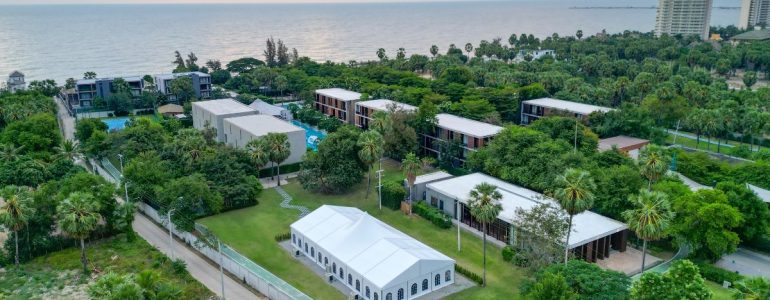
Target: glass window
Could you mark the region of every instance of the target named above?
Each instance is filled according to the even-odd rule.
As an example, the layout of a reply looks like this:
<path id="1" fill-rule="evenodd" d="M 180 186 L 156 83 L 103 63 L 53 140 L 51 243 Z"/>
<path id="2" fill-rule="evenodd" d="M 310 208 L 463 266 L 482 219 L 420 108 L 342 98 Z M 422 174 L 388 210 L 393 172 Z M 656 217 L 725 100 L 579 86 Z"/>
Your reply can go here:
<path id="1" fill-rule="evenodd" d="M 328 265 L 328 257 L 325 257 L 324 260 L 324 265 Z"/>
<path id="2" fill-rule="evenodd" d="M 333 273 L 336 273 L 337 271 L 336 263 L 333 263 L 332 266 Z"/>
<path id="3" fill-rule="evenodd" d="M 446 282 L 450 281 L 451 277 L 451 273 L 448 269 L 445 273 L 445 282 Z"/>
<path id="4" fill-rule="evenodd" d="M 314 247 L 311 247 L 311 256 L 315 256 L 315 254 Z"/>
<path id="5" fill-rule="evenodd" d="M 385 300 L 392 300 L 392 293 L 388 293 L 387 295 L 386 293 L 386 297 Z"/>
<path id="6" fill-rule="evenodd" d="M 434 286 L 439 286 L 441 284 L 440 275 L 441 274 L 437 274 L 435 275 Z"/>
<path id="7" fill-rule="evenodd" d="M 374 297 L 373 298 L 374 300 L 378 300 L 378 293 L 374 293 Z"/>
<path id="8" fill-rule="evenodd" d="M 413 283 L 411 287 L 411 295 L 415 295 L 417 292 L 418 288 L 416 283 Z"/>
<path id="9" fill-rule="evenodd" d="M 370 298 L 370 288 L 367 286 L 365 289 L 365 294 L 366 298 Z"/>
<path id="10" fill-rule="evenodd" d="M 343 268 L 340 268 L 339 271 L 339 276 L 341 280 L 344 280 L 344 272 Z"/>
<path id="11" fill-rule="evenodd" d="M 296 238 L 295 234 L 292 234 L 292 242 L 295 243 L 296 243 Z"/>
<path id="12" fill-rule="evenodd" d="M 429 283 L 428 279 L 424 279 L 422 283 L 422 291 L 424 291 L 428 289 L 429 287 Z"/>
<path id="13" fill-rule="evenodd" d="M 359 291 L 359 293 L 361 289 L 360 288 L 360 281 L 357 279 L 355 282 L 355 287 L 356 291 Z"/>
<path id="14" fill-rule="evenodd" d="M 306 242 L 305 247 L 305 251 L 307 254 L 308 250 L 308 245 Z"/>
<path id="15" fill-rule="evenodd" d="M 397 300 L 403 300 L 404 298 L 404 290 L 405 289 L 401 288 L 397 291 Z"/>
<path id="16" fill-rule="evenodd" d="M 349 273 L 348 276 L 348 285 L 352 285 L 352 277 Z"/>

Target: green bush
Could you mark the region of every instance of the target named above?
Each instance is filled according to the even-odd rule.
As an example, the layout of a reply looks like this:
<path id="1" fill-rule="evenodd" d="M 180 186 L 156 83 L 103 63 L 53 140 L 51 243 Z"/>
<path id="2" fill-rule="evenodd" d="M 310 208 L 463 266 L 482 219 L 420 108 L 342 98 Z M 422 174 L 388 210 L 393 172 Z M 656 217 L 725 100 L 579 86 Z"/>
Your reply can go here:
<path id="1" fill-rule="evenodd" d="M 422 217 L 429 221 L 438 227 L 444 229 L 451 228 L 452 224 L 451 218 L 443 212 L 436 208 L 431 206 L 424 202 L 416 202 L 413 206 L 412 211 Z"/>
<path id="2" fill-rule="evenodd" d="M 282 165 L 280 168 L 281 175 L 285 175 L 286 174 L 295 172 L 300 171 L 301 167 L 301 162 L 297 163 L 285 165 Z M 260 170 L 259 175 L 260 178 L 265 178 L 269 177 L 274 174 L 276 170 L 273 168 L 271 168 L 271 164 L 267 164 L 265 169 Z"/>
<path id="3" fill-rule="evenodd" d="M 516 254 L 515 250 L 511 247 L 511 246 L 507 245 L 502 249 L 502 256 L 505 262 L 511 262 Z"/>
<path id="4" fill-rule="evenodd" d="M 406 197 L 407 193 L 400 181 L 387 181 L 383 183 L 382 192 L 382 202 L 383 206 L 387 207 L 394 210 L 398 210 L 400 208 L 400 204 Z"/>
<path id="5" fill-rule="evenodd" d="M 181 259 L 177 259 L 172 261 L 171 265 L 172 269 L 175 274 L 184 274 L 186 271 L 186 262 Z"/>
<path id="6" fill-rule="evenodd" d="M 278 242 L 283 242 L 281 241 L 289 240 L 291 237 L 291 233 L 289 232 L 285 232 L 287 233 L 278 234 L 275 236 L 275 240 Z"/>
<path id="7" fill-rule="evenodd" d="M 483 284 L 483 278 L 479 275 L 469 270 L 464 268 L 459 265 L 455 264 L 455 269 L 456 273 L 458 273 L 464 276 L 470 280 L 475 282 L 480 285 Z"/>
<path id="8" fill-rule="evenodd" d="M 738 282 L 743 279 L 743 276 L 737 273 L 724 269 L 715 266 L 707 263 L 699 263 L 695 265 L 697 265 L 700 273 L 702 277 L 713 282 L 720 284 L 725 281 L 732 283 Z"/>

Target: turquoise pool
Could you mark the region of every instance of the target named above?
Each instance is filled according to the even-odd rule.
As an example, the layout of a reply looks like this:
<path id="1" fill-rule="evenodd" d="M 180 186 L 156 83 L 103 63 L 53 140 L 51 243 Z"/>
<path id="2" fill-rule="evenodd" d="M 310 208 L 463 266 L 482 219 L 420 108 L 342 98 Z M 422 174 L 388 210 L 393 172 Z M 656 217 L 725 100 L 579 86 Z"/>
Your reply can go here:
<path id="1" fill-rule="evenodd" d="M 292 120 L 293 124 L 302 128 L 306 131 L 306 137 L 307 147 L 317 151 L 318 143 L 326 137 L 326 133 L 320 130 L 305 123 L 301 122 L 297 120 Z"/>
<path id="2" fill-rule="evenodd" d="M 115 131 L 125 129 L 126 125 L 130 119 L 129 117 L 120 117 L 116 118 L 102 119 L 102 122 L 106 124 L 108 127 L 108 131 Z"/>

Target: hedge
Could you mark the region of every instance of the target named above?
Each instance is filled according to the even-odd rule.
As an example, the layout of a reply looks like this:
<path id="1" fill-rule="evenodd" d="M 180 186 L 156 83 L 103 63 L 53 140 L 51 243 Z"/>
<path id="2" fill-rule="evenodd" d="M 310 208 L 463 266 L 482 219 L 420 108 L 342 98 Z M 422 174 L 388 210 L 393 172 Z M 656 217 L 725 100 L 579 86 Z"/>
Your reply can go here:
<path id="1" fill-rule="evenodd" d="M 282 175 L 295 172 L 300 171 L 301 167 L 301 162 L 297 163 L 285 165 L 282 165 L 280 168 L 281 175 Z M 260 170 L 259 174 L 259 178 L 263 178 L 270 177 L 275 171 L 273 167 L 272 168 L 270 163 L 268 163 L 265 167 L 265 169 Z"/>
<path id="2" fill-rule="evenodd" d="M 743 276 L 737 273 L 717 267 L 713 265 L 705 263 L 697 263 L 698 268 L 700 273 L 702 277 L 708 280 L 716 283 L 721 284 L 725 281 L 732 283 L 738 282 L 744 278 Z"/>
<path id="3" fill-rule="evenodd" d="M 383 182 L 382 193 L 382 205 L 389 208 L 393 210 L 400 210 L 400 204 L 406 197 L 407 193 L 400 181 L 387 181 Z"/>
<path id="4" fill-rule="evenodd" d="M 456 273 L 458 273 L 475 282 L 480 285 L 483 285 L 483 278 L 479 275 L 471 271 L 464 268 L 457 264 L 455 264 L 455 269 Z"/>
<path id="5" fill-rule="evenodd" d="M 287 233 L 278 234 L 275 236 L 275 240 L 278 242 L 283 242 L 281 241 L 289 240 L 291 237 L 291 233 L 289 232 L 285 232 Z"/>
<path id="6" fill-rule="evenodd" d="M 502 248 L 502 254 L 501 252 L 504 261 L 509 262 L 511 262 L 516 254 L 515 250 L 511 247 L 512 246 L 507 245 L 506 246 Z"/>
<path id="7" fill-rule="evenodd" d="M 451 228 L 452 224 L 450 217 L 440 210 L 434 207 L 428 205 L 427 203 L 421 201 L 414 203 L 412 210 L 413 212 L 426 219 L 438 227 L 444 229 Z"/>

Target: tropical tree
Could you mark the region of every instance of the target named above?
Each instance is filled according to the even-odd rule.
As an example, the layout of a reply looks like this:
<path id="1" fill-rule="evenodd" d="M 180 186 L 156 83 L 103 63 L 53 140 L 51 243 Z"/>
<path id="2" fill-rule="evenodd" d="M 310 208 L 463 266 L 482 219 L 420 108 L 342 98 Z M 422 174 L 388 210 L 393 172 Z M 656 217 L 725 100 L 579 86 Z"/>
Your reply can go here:
<path id="1" fill-rule="evenodd" d="M 591 177 L 589 172 L 571 168 L 564 171 L 566 172 L 556 178 L 556 184 L 557 188 L 554 192 L 554 196 L 561 208 L 565 210 L 569 216 L 568 221 L 568 230 L 565 241 L 565 264 L 568 260 L 569 250 L 569 239 L 571 234 L 572 228 L 573 217 L 589 209 L 593 206 L 594 192 L 596 188 L 595 184 Z"/>
<path id="2" fill-rule="evenodd" d="M 80 148 L 77 142 L 70 140 L 66 139 L 61 142 L 60 145 L 55 147 L 55 150 L 61 158 L 65 158 L 70 160 L 74 160 L 75 158 L 79 157 L 80 153 Z"/>
<path id="3" fill-rule="evenodd" d="M 0 145 L 0 161 L 9 162 L 13 162 L 19 159 L 22 154 L 22 149 L 23 151 L 24 146 L 16 146 L 10 143 L 4 143 Z"/>
<path id="4" fill-rule="evenodd" d="M 369 127 L 374 130 L 378 132 L 384 138 L 387 133 L 391 131 L 392 127 L 392 120 L 389 115 L 389 114 L 383 111 L 377 111 L 372 114 L 372 117 L 369 123 Z M 382 157 L 384 154 L 384 150 L 380 157 L 379 164 L 379 168 L 382 169 Z"/>
<path id="5" fill-rule="evenodd" d="M 467 53 L 468 57 L 468 61 L 470 62 L 470 54 L 473 50 L 474 47 L 473 46 L 471 43 L 467 43 L 464 48 L 464 49 Z"/>
<path id="6" fill-rule="evenodd" d="M 539 300 L 576 300 L 581 297 L 575 291 L 571 289 L 563 275 L 557 273 L 557 274 L 548 273 L 546 274 L 532 286 L 524 296 L 528 299 Z"/>
<path id="7" fill-rule="evenodd" d="M 246 150 L 252 163 L 257 171 L 261 170 L 269 161 L 269 150 L 265 140 L 263 139 L 256 139 L 249 141 L 246 145 Z"/>
<path id="8" fill-rule="evenodd" d="M 269 152 L 269 159 L 275 166 L 277 168 L 278 186 L 280 186 L 280 164 L 284 162 L 291 154 L 291 146 L 288 139 L 288 135 L 284 133 L 268 133 L 268 135 L 264 137 L 268 146 Z"/>
<path id="9" fill-rule="evenodd" d="M 503 208 L 499 202 L 502 198 L 502 194 L 498 191 L 496 186 L 484 182 L 474 187 L 469 194 L 470 198 L 468 204 L 470 208 L 471 215 L 478 221 L 482 223 L 483 245 L 483 265 L 482 286 L 486 286 L 486 237 L 487 225 L 495 220 Z"/>
<path id="10" fill-rule="evenodd" d="M 770 280 L 763 277 L 754 277 L 745 279 L 736 283 L 733 290 L 733 299 L 740 300 L 753 300 L 770 299 Z"/>
<path id="11" fill-rule="evenodd" d="M 379 48 L 376 53 L 377 57 L 381 60 L 379 61 L 384 61 L 386 58 L 387 60 L 386 51 L 384 48 Z"/>
<path id="12" fill-rule="evenodd" d="M 638 161 L 640 172 L 648 181 L 648 189 L 651 189 L 651 185 L 665 175 L 668 169 L 669 159 L 665 154 L 663 148 L 655 145 L 649 145 L 641 150 Z"/>
<path id="13" fill-rule="evenodd" d="M 95 230 L 100 219 L 100 215 L 98 213 L 99 207 L 98 203 L 91 194 L 82 192 L 74 192 L 57 205 L 57 210 L 59 225 L 64 233 L 69 236 L 80 240 L 81 256 L 81 261 L 84 272 L 88 272 L 87 265 L 88 264 L 85 247 L 85 239 Z"/>
<path id="14" fill-rule="evenodd" d="M 1 196 L 4 202 L 0 211 L 0 223 L 14 233 L 15 253 L 15 263 L 18 268 L 19 265 L 19 244 L 18 240 L 19 230 L 27 225 L 35 210 L 32 206 L 32 198 L 29 192 L 26 188 L 11 186 L 9 186 L 3 189 Z"/>
<path id="15" fill-rule="evenodd" d="M 135 233 L 132 227 L 133 222 L 135 217 L 135 206 L 133 202 L 125 202 L 118 206 L 114 212 L 115 227 L 126 235 L 126 240 L 129 242 L 133 241 L 135 237 Z"/>
<path id="16" fill-rule="evenodd" d="M 635 207 L 622 213 L 623 216 L 628 224 L 629 228 L 635 232 L 639 238 L 643 240 L 643 246 L 642 250 L 643 254 L 642 261 L 641 272 L 644 272 L 646 255 L 647 242 L 661 239 L 667 235 L 667 229 L 674 216 L 671 206 L 667 198 L 666 194 L 658 191 L 652 191 L 641 189 L 638 195 L 633 195 L 629 197 L 629 201 L 633 203 Z"/>
<path id="17" fill-rule="evenodd" d="M 366 198 L 368 199 L 371 183 L 371 171 L 374 163 L 381 159 L 383 152 L 383 137 L 377 131 L 369 130 L 360 135 L 357 143 L 360 148 L 359 153 L 358 151 L 359 159 L 368 167 L 367 184 L 367 189 Z"/>
<path id="18" fill-rule="evenodd" d="M 430 52 L 433 58 L 435 59 L 436 55 L 438 54 L 439 50 L 438 46 L 434 45 L 433 44 L 430 48 Z"/>
<path id="19" fill-rule="evenodd" d="M 409 202 L 410 206 L 409 213 L 411 216 L 411 207 L 413 199 L 412 194 L 412 188 L 416 179 L 417 174 L 421 167 L 421 162 L 417 156 L 413 153 L 408 153 L 402 161 L 402 165 L 401 167 L 407 180 L 409 188 Z"/>
<path id="20" fill-rule="evenodd" d="M 744 73 L 743 78 L 743 82 L 747 89 L 751 90 L 751 88 L 757 81 L 757 73 L 754 71 L 749 71 Z"/>
<path id="21" fill-rule="evenodd" d="M 575 36 L 579 39 L 577 40 L 581 40 L 583 36 L 583 31 L 584 30 L 581 29 L 577 30 L 576 34 Z"/>

